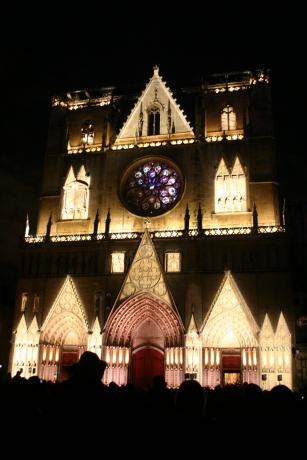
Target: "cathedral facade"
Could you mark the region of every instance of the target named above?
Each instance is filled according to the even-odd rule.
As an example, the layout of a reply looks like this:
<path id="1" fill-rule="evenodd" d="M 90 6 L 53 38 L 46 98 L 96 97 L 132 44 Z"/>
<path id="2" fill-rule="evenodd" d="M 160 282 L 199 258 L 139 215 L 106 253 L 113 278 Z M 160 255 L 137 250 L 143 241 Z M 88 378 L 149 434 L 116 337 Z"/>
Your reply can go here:
<path id="1" fill-rule="evenodd" d="M 155 375 L 163 374 L 169 387 L 178 387 L 184 378 L 196 379 L 204 386 L 214 387 L 220 384 L 252 382 L 267 390 L 280 383 L 293 387 L 292 347 L 294 341 L 290 278 L 288 268 L 288 240 L 282 204 L 279 196 L 276 172 L 269 75 L 264 71 L 210 76 L 201 86 L 171 91 L 156 68 L 141 95 L 123 95 L 114 87 L 70 92 L 53 98 L 38 219 L 36 229 L 27 221 L 23 250 L 22 275 L 19 280 L 11 357 L 12 375 L 22 368 L 24 377 L 35 375 L 51 381 L 67 379 L 69 367 L 78 360 L 83 351 L 91 350 L 107 362 L 104 382 L 129 383 L 147 387 Z"/>

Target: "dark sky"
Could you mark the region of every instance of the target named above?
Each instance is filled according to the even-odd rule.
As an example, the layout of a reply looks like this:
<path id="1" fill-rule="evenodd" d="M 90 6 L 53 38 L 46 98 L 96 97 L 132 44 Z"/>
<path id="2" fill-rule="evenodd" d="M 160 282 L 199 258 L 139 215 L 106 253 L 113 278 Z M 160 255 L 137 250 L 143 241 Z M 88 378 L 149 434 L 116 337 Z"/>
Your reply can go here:
<path id="1" fill-rule="evenodd" d="M 2 151 L 18 172 L 22 171 L 25 181 L 28 176 L 23 173 L 30 168 L 36 174 L 41 170 L 46 138 L 51 95 L 64 91 L 105 86 L 118 86 L 130 90 L 141 90 L 151 75 L 153 65 L 160 64 L 160 73 L 172 88 L 197 84 L 205 74 L 267 67 L 272 69 L 273 96 L 277 133 L 283 133 L 282 150 L 287 150 L 290 136 L 286 136 L 290 122 L 293 130 L 300 125 L 300 120 L 294 122 L 293 110 L 300 109 L 305 83 L 302 71 L 305 41 L 305 30 L 302 25 L 303 14 L 292 1 L 292 10 L 275 3 L 257 1 L 251 7 L 250 2 L 224 3 L 190 2 L 184 3 L 179 7 L 174 4 L 167 9 L 166 2 L 144 3 L 140 4 L 131 2 L 124 8 L 122 4 L 90 3 L 79 6 L 73 1 L 69 7 L 65 1 L 35 7 L 30 5 L 10 7 L 3 21 L 1 46 L 4 68 L 2 89 L 5 102 L 1 105 L 6 111 L 4 122 L 7 132 L 11 133 L 7 147 Z M 297 150 L 303 150 L 298 141 Z"/>

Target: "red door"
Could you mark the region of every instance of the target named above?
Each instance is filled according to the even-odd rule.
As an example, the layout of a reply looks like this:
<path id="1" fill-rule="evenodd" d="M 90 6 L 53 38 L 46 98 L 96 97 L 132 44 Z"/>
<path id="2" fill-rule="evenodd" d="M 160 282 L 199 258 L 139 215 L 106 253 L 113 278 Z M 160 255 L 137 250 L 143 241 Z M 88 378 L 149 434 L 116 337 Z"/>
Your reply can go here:
<path id="1" fill-rule="evenodd" d="M 58 380 L 62 381 L 67 380 L 70 376 L 70 367 L 74 364 L 78 362 L 79 358 L 79 353 L 74 351 L 63 351 L 62 354 L 60 377 L 60 379 Z"/>
<path id="2" fill-rule="evenodd" d="M 144 388 L 149 388 L 151 385 L 154 377 L 160 375 L 164 375 L 164 355 L 156 350 L 151 348 L 145 348 L 133 354 L 132 368 L 133 374 L 133 381 L 134 385 Z"/>

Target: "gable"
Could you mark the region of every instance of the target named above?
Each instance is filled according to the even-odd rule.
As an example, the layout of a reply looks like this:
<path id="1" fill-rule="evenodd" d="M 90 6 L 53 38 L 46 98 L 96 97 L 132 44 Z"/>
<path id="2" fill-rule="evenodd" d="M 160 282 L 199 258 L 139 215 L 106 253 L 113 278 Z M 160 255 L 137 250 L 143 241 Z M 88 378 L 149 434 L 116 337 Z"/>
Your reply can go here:
<path id="1" fill-rule="evenodd" d="M 88 329 L 88 324 L 84 309 L 82 305 L 75 286 L 71 277 L 67 276 L 60 291 L 45 320 L 42 327 L 42 336 L 46 338 L 60 334 L 62 339 L 65 334 L 72 330 L 77 332 L 79 337 L 82 337 L 84 342 L 84 337 Z"/>
<path id="2" fill-rule="evenodd" d="M 237 285 L 230 272 L 226 272 L 224 279 L 220 287 L 202 326 L 201 333 L 203 340 L 205 346 L 227 348 L 233 348 L 255 346 L 257 345 L 257 336 L 259 328 Z"/>
<path id="3" fill-rule="evenodd" d="M 177 139 L 190 139 L 194 138 L 194 133 L 185 115 L 170 90 L 165 84 L 160 76 L 158 67 L 155 67 L 153 76 L 135 105 L 122 128 L 115 142 L 115 146 L 124 144 L 144 142 L 144 138 L 152 139 L 157 138 L 160 140 L 172 138 Z M 151 114 L 158 115 L 157 123 L 159 123 L 159 132 L 151 130 Z"/>
<path id="4" fill-rule="evenodd" d="M 119 295 L 119 300 L 121 301 L 126 299 L 141 292 L 147 292 L 152 294 L 156 297 L 158 297 L 165 301 L 168 305 L 172 305 L 171 297 L 168 291 L 161 266 L 152 241 L 146 228 L 143 236 L 132 263 Z"/>

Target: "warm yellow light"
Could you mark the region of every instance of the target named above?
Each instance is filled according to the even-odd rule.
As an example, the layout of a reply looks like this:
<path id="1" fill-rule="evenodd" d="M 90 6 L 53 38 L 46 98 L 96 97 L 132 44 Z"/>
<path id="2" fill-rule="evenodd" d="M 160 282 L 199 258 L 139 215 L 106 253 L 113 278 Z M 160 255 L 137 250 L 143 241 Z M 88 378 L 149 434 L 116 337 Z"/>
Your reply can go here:
<path id="1" fill-rule="evenodd" d="M 130 360 L 129 354 L 129 350 L 130 349 L 126 348 L 125 359 L 125 364 L 128 365 L 129 363 L 129 358 Z"/>
<path id="2" fill-rule="evenodd" d="M 289 365 L 289 355 L 286 351 L 285 356 L 285 364 L 287 368 Z"/>
<path id="3" fill-rule="evenodd" d="M 119 349 L 118 358 L 118 362 L 121 366 L 123 359 L 123 353 L 122 348 Z"/>
<path id="4" fill-rule="evenodd" d="M 115 364 L 116 362 L 116 357 L 117 359 L 116 353 L 117 355 L 116 350 L 117 352 L 116 347 L 113 347 L 112 352 L 112 363 Z"/>
<path id="5" fill-rule="evenodd" d="M 33 361 L 35 362 L 37 361 L 38 353 L 38 348 L 37 344 L 34 348 L 33 353 Z"/>
<path id="6" fill-rule="evenodd" d="M 56 351 L 55 358 L 55 362 L 58 363 L 59 359 L 59 348 L 57 348 Z"/>
<path id="7" fill-rule="evenodd" d="M 32 344 L 29 344 L 28 347 L 27 353 L 27 357 L 28 361 L 31 361 L 32 359 Z"/>
<path id="8" fill-rule="evenodd" d="M 215 349 L 211 348 L 210 353 L 210 363 L 212 367 L 214 364 L 214 350 Z"/>
<path id="9" fill-rule="evenodd" d="M 174 363 L 174 350 L 172 347 L 170 350 L 170 364 L 173 365 Z"/>
<path id="10" fill-rule="evenodd" d="M 108 365 L 110 362 L 110 352 L 109 347 L 107 347 L 106 352 L 106 361 Z"/>
<path id="11" fill-rule="evenodd" d="M 183 350 L 184 349 L 180 348 L 180 365 L 184 364 L 183 363 Z"/>
<path id="12" fill-rule="evenodd" d="M 246 357 L 246 351 L 247 350 L 243 349 L 242 354 L 242 360 L 243 366 L 246 366 L 247 362 Z"/>
<path id="13" fill-rule="evenodd" d="M 196 367 L 197 369 L 199 362 L 198 350 L 195 347 L 193 350 L 193 367 Z"/>
<path id="14" fill-rule="evenodd" d="M 256 366 L 257 366 L 257 356 L 256 349 L 253 349 L 253 365 Z"/>
<path id="15" fill-rule="evenodd" d="M 278 354 L 278 365 L 280 369 L 282 366 L 282 353 L 281 350 Z"/>
<path id="16" fill-rule="evenodd" d="M 218 350 L 216 350 L 216 365 L 219 366 L 220 362 L 220 351 Z"/>
<path id="17" fill-rule="evenodd" d="M 266 351 L 263 351 L 262 359 L 263 365 L 263 367 L 266 367 L 267 365 L 267 355 Z"/>
<path id="18" fill-rule="evenodd" d="M 53 347 L 51 347 L 49 353 L 49 361 L 52 361 L 53 357 Z"/>
<path id="19" fill-rule="evenodd" d="M 20 358 L 20 345 L 18 344 L 16 348 L 16 361 L 19 362 Z"/>
<path id="20" fill-rule="evenodd" d="M 204 358 L 205 362 L 206 367 L 208 364 L 209 359 L 208 358 L 208 350 L 206 347 L 205 352 L 205 360 Z"/>
<path id="21" fill-rule="evenodd" d="M 193 361 L 192 350 L 190 349 L 188 349 L 188 363 L 189 367 L 192 367 Z"/>
<path id="22" fill-rule="evenodd" d="M 274 365 L 274 353 L 272 350 L 270 353 L 270 367 L 273 367 Z"/>
<path id="23" fill-rule="evenodd" d="M 251 349 L 248 349 L 248 362 L 249 366 L 252 366 L 252 358 Z"/>
<path id="24" fill-rule="evenodd" d="M 179 362 L 178 352 L 178 348 L 176 348 L 175 351 L 175 365 L 177 366 Z"/>
<path id="25" fill-rule="evenodd" d="M 45 361 L 46 361 L 47 354 L 47 350 L 45 346 L 43 349 L 43 355 L 42 360 Z"/>

